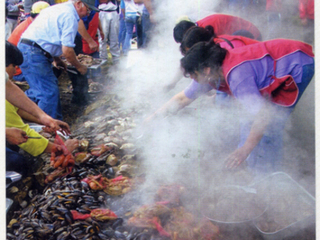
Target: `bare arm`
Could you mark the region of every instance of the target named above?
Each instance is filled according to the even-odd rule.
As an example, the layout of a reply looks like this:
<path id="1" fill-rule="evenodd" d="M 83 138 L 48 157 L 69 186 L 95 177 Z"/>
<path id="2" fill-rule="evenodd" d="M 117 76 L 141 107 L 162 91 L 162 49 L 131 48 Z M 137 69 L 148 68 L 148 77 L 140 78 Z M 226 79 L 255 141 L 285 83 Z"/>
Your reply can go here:
<path id="1" fill-rule="evenodd" d="M 7 81 L 6 84 L 6 98 L 10 103 L 19 108 L 27 112 L 36 118 L 37 118 L 40 123 L 54 130 L 58 130 L 60 128 L 56 124 L 53 118 L 52 118 L 48 115 L 42 110 L 33 102 L 28 98 L 22 90 L 11 81 Z"/>
<path id="2" fill-rule="evenodd" d="M 168 114 L 169 113 L 175 113 L 179 111 L 179 110 L 192 103 L 195 99 L 190 99 L 185 95 L 184 91 L 182 91 L 174 96 L 160 108 L 145 120 L 145 122 L 149 122 L 150 121 L 156 117 L 160 115 L 164 116 Z"/>
<path id="3" fill-rule="evenodd" d="M 83 75 L 87 72 L 87 67 L 84 65 L 83 65 L 77 60 L 76 55 L 73 48 L 65 46 L 62 46 L 62 50 L 63 54 L 68 61 L 69 62 Z"/>
<path id="4" fill-rule="evenodd" d="M 39 124 L 43 124 L 39 121 L 40 120 L 27 112 L 19 108 L 17 112 L 19 116 L 25 120 L 29 121 L 30 122 L 38 123 Z M 63 134 L 71 134 L 69 125 L 65 122 L 59 120 L 53 119 L 53 122 L 54 120 L 56 126 L 59 126 L 59 128 L 55 130 L 59 130 L 61 131 L 65 133 Z M 51 130 L 53 129 L 48 129 Z"/>
<path id="5" fill-rule="evenodd" d="M 271 117 L 274 113 L 274 111 L 266 104 L 264 104 L 264 105 L 259 112 L 256 117 L 251 128 L 249 135 L 246 140 L 243 146 L 234 151 L 232 154 L 227 157 L 226 162 L 226 167 L 230 169 L 238 167 L 242 162 L 244 162 L 252 151 L 257 145 L 260 141 L 264 134 L 265 130 L 270 122 L 271 121 Z"/>
<path id="6" fill-rule="evenodd" d="M 89 46 L 91 51 L 97 51 L 98 49 L 98 45 L 89 34 L 86 28 L 85 27 L 83 20 L 80 19 L 78 26 L 78 31 L 82 38 L 87 42 L 88 42 Z"/>

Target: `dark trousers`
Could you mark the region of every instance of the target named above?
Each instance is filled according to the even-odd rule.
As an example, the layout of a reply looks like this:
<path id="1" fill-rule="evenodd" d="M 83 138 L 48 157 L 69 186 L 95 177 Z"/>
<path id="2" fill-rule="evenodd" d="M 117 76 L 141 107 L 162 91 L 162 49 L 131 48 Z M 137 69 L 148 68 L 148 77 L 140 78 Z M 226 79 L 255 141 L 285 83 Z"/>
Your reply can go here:
<path id="1" fill-rule="evenodd" d="M 9 171 L 14 171 L 20 173 L 23 177 L 27 176 L 28 170 L 28 163 L 26 158 L 22 155 L 17 152 L 16 149 L 12 150 L 8 145 L 6 148 L 6 170 Z"/>
<path id="2" fill-rule="evenodd" d="M 73 90 L 72 103 L 78 104 L 79 105 L 83 105 L 87 103 L 88 101 L 89 96 L 88 95 L 88 88 L 89 90 L 87 74 L 83 75 L 81 75 L 77 70 L 78 74 L 75 74 L 68 72 L 68 75 L 72 83 Z"/>

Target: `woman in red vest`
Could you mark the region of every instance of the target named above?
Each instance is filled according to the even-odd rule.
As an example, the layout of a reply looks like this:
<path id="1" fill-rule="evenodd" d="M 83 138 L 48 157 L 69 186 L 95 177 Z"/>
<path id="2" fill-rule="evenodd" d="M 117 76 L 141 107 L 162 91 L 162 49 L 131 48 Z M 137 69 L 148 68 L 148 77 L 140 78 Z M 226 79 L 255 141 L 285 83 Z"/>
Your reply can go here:
<path id="1" fill-rule="evenodd" d="M 191 77 L 201 84 L 209 84 L 214 88 L 234 96 L 242 105 L 247 114 L 251 116 L 250 122 L 243 127 L 239 148 L 232 153 L 226 160 L 226 168 L 232 168 L 237 167 L 246 160 L 249 167 L 256 171 L 267 172 L 279 170 L 281 166 L 282 144 L 282 132 L 287 118 L 311 80 L 314 73 L 314 57 L 311 46 L 302 42 L 284 39 L 276 39 L 229 50 L 224 49 L 212 41 L 208 42 L 201 42 L 194 45 L 180 61 L 185 75 Z"/>

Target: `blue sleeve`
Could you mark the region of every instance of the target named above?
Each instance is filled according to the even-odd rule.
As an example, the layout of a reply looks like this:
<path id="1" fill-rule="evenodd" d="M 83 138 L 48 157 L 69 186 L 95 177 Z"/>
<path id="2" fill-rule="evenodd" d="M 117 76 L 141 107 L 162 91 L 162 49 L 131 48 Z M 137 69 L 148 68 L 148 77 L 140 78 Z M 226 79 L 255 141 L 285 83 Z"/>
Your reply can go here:
<path id="1" fill-rule="evenodd" d="M 208 84 L 200 84 L 194 80 L 193 79 L 189 86 L 186 87 L 184 91 L 185 95 L 190 99 L 195 99 L 199 97 L 199 96 L 212 90 L 214 88 Z"/>
<path id="2" fill-rule="evenodd" d="M 244 106 L 246 110 L 255 115 L 257 113 L 258 113 L 262 106 L 264 101 L 257 84 L 257 76 L 254 70 L 249 62 L 240 65 L 233 69 L 229 74 L 228 79 L 230 90 L 235 98 Z"/>
<path id="3" fill-rule="evenodd" d="M 77 19 L 74 18 L 69 16 L 61 15 L 58 20 L 58 23 L 59 29 L 61 33 L 61 43 L 63 46 L 70 47 L 75 47 L 75 43 L 74 42 L 75 38 L 78 28 L 78 23 Z"/>
<path id="4" fill-rule="evenodd" d="M 125 9 L 125 5 L 123 0 L 121 0 L 120 7 L 121 9 Z"/>

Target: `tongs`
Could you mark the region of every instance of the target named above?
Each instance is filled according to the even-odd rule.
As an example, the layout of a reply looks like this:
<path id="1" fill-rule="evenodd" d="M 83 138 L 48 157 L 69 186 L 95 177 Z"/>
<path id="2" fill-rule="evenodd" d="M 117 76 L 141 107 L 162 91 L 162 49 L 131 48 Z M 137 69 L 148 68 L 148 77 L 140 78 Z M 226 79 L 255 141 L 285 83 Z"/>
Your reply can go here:
<path id="1" fill-rule="evenodd" d="M 20 180 L 22 176 L 22 175 L 16 172 L 12 171 L 6 171 L 6 188 L 8 188 L 11 184 Z"/>

